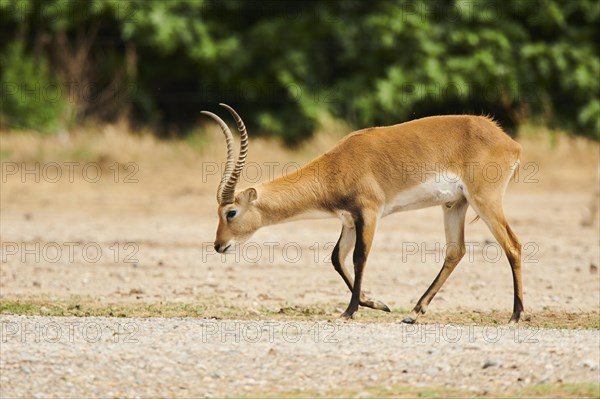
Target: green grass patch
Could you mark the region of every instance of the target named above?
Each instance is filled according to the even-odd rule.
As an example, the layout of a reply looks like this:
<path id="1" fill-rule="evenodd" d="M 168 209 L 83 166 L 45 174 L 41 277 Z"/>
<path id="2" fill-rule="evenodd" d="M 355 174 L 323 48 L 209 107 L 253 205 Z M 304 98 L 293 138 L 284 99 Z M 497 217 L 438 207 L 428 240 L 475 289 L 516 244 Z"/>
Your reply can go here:
<path id="1" fill-rule="evenodd" d="M 591 384 L 579 383 L 581 384 L 538 384 L 529 386 L 520 391 L 518 395 L 509 397 L 524 398 L 594 398 L 600 398 L 600 384 L 589 383 Z"/>
<path id="2" fill-rule="evenodd" d="M 12 151 L 8 149 L 0 149 L 0 160 L 5 161 L 5 160 L 9 160 L 12 154 Z"/>

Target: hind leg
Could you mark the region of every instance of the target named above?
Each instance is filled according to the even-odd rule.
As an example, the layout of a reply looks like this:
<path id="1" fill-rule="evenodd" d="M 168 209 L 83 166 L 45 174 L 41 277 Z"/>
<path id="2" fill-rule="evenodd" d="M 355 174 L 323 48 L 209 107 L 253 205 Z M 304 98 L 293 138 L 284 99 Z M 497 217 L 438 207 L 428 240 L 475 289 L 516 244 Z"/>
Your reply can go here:
<path id="1" fill-rule="evenodd" d="M 411 324 L 415 322 L 420 314 L 424 314 L 429 304 L 465 254 L 464 231 L 465 216 L 468 206 L 468 202 L 464 198 L 455 203 L 449 208 L 442 206 L 444 213 L 444 221 L 446 240 L 446 253 L 444 263 L 440 271 L 437 276 L 415 306 L 411 314 L 402 320 L 403 322 Z"/>
<path id="2" fill-rule="evenodd" d="M 509 225 L 504 215 L 502 204 L 501 197 L 497 197 L 490 199 L 478 197 L 471 199 L 471 204 L 477 213 L 484 221 L 504 251 L 510 264 L 513 278 L 514 298 L 513 312 L 510 321 L 511 325 L 519 321 L 524 310 L 521 271 L 521 244 L 518 238 Z"/>

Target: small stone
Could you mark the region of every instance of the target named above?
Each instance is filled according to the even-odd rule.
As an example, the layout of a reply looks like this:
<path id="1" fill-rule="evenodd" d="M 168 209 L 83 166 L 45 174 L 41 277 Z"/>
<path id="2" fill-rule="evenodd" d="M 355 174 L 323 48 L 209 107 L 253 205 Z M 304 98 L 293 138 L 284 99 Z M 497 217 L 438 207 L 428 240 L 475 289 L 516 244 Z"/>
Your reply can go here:
<path id="1" fill-rule="evenodd" d="M 21 371 L 27 374 L 30 374 L 31 372 L 31 368 L 27 366 L 21 366 Z"/>
<path id="2" fill-rule="evenodd" d="M 489 359 L 489 358 L 485 360 L 483 365 L 482 368 L 484 369 L 498 365 L 498 362 L 494 359 Z"/>
<path id="3" fill-rule="evenodd" d="M 588 368 L 591 370 L 596 370 L 598 367 L 598 363 L 593 361 L 594 360 L 587 359 L 583 361 L 580 364 L 581 367 Z"/>
<path id="4" fill-rule="evenodd" d="M 208 278 L 205 283 L 207 286 L 213 288 L 218 287 L 219 284 L 217 280 L 213 278 Z"/>
<path id="5" fill-rule="evenodd" d="M 594 264 L 590 264 L 589 269 L 590 273 L 592 274 L 596 274 L 598 271 L 598 266 Z"/>

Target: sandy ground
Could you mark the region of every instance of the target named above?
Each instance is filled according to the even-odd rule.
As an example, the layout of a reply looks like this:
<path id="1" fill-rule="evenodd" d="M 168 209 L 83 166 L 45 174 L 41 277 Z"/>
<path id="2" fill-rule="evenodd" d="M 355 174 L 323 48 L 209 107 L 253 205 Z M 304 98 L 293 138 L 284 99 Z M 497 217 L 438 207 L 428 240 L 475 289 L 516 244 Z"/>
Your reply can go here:
<path id="1" fill-rule="evenodd" d="M 103 175 L 96 183 L 80 175 L 87 162 L 79 162 L 71 180 L 63 160 L 57 161 L 62 168 L 62 177 L 53 182 L 52 161 L 38 164 L 2 163 L 0 298 L 63 300 L 78 296 L 102 303 L 178 303 L 240 307 L 252 314 L 294 306 L 319 306 L 341 313 L 351 296 L 328 259 L 339 234 L 341 224 L 336 220 L 301 221 L 262 229 L 234 255 L 221 256 L 212 249 L 216 226 L 215 176 L 204 179 L 202 160 L 176 159 L 163 163 L 139 161 L 131 182 L 127 156 L 121 156 L 118 177 L 108 161 L 91 162 L 102 167 Z M 423 344 L 382 354 L 379 350 L 403 334 L 396 323 L 416 302 L 439 271 L 443 258 L 444 235 L 441 209 L 437 207 L 393 215 L 381 220 L 366 270 L 365 291 L 400 313 L 389 314 L 389 323 L 342 328 L 344 339 L 352 341 L 360 329 L 393 330 L 344 353 L 326 369 L 326 382 L 317 391 L 368 385 L 404 384 L 422 386 L 435 383 L 481 393 L 508 389 L 518 378 L 519 386 L 541 382 L 598 382 L 597 353 L 585 351 L 598 345 L 598 329 L 564 340 L 549 333 L 555 340 L 542 347 L 486 346 L 475 349 L 469 376 L 453 374 L 453 364 L 469 358 L 468 343 L 440 348 Z M 505 198 L 505 213 L 523 245 L 523 279 L 526 311 L 533 315 L 544 310 L 575 313 L 600 312 L 599 240 L 598 214 L 590 216 L 590 207 L 598 185 L 597 145 L 564 155 L 560 147 L 551 159 L 529 156 L 537 166 L 511 185 Z M 195 359 L 214 354 L 213 347 L 183 350 L 196 321 L 160 321 L 137 320 L 147 331 L 143 356 L 138 346 L 102 347 L 78 344 L 69 358 L 51 359 L 68 344 L 33 346 L 18 341 L 2 341 L 3 396 L 20 393 L 32 396 L 45 381 L 43 374 L 52 366 L 65 371 L 65 382 L 75 387 L 70 392 L 62 382 L 52 391 L 56 397 L 85 388 L 93 389 L 116 372 L 132 366 L 138 395 L 178 395 L 166 382 L 182 362 L 192 377 L 194 365 L 201 366 L 206 389 L 200 392 L 191 382 L 182 382 L 184 392 L 205 395 L 261 393 L 263 386 L 258 377 L 233 391 L 220 391 L 218 379 L 246 378 L 244 372 L 215 372 L 234 364 L 257 367 L 251 356 L 267 356 L 269 346 L 249 346 L 258 352 L 225 344 L 210 364 Z M 511 311 L 513 295 L 510 267 L 483 221 L 466 227 L 467 254 L 428 309 L 433 312 L 470 312 Z M 277 350 L 283 364 L 300 355 L 305 366 L 320 361 L 319 346 L 293 346 Z M 310 389 L 315 370 L 298 367 L 292 371 L 298 375 L 276 392 Z M 163 379 L 156 379 L 152 363 L 160 354 L 171 363 Z M 503 373 L 485 370 L 481 378 L 475 378 L 487 358 L 499 358 Z M 114 371 L 87 372 L 86 362 L 108 368 L 119 365 Z M 132 396 L 122 385 L 105 392 L 109 396 Z M 250 162 L 265 162 L 267 150 L 251 152 Z M 340 361 L 357 365 L 355 372 L 345 373 L 339 367 Z M 374 371 L 381 363 L 394 372 L 387 377 Z M 433 353 L 446 360 L 434 367 L 427 359 Z M 1 322 L 20 323 L 26 319 L 4 315 Z M 556 359 L 538 358 L 540 352 L 561 353 Z M 524 370 L 524 364 L 539 363 L 530 377 Z M 261 379 L 270 384 L 269 370 L 263 370 Z M 29 381 L 20 389 L 8 381 Z M 283 367 L 272 371 L 287 380 Z M 408 369 L 409 376 L 398 376 L 397 371 Z M 84 360 L 73 365 L 69 359 L 80 358 Z M 299 156 L 302 161 L 314 154 L 310 153 Z M 33 174 L 24 173 L 26 167 L 33 168 Z M 42 319 L 34 322 L 47 323 L 53 319 Z M 86 374 L 70 378 L 84 369 Z M 470 209 L 468 221 L 475 216 Z"/>

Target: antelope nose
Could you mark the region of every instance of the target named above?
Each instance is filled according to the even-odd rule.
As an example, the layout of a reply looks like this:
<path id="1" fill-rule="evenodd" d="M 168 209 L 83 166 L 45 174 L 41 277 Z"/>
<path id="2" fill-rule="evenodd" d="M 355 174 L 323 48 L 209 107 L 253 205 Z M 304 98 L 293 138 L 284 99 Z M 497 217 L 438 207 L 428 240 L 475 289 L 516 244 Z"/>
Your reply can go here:
<path id="1" fill-rule="evenodd" d="M 221 245 L 219 243 L 215 243 L 214 246 L 216 252 L 220 252 Z"/>

